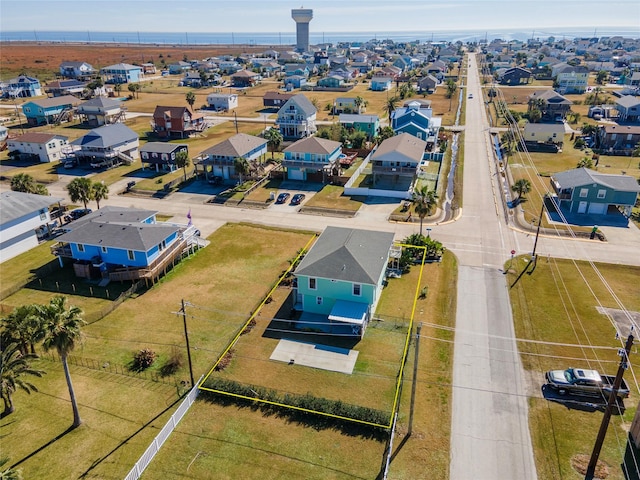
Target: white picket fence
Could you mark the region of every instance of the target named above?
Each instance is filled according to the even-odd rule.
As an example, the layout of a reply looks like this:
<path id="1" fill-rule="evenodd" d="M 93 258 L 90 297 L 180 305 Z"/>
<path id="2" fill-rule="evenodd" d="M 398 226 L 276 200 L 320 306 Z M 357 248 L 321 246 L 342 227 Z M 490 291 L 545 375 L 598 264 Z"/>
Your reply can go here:
<path id="1" fill-rule="evenodd" d="M 188 394 L 166 424 L 133 467 L 125 478 L 125 480 L 138 480 L 142 474 L 169 436 L 197 398 L 199 391 L 198 386 L 203 377 L 201 377 L 196 384 Z"/>

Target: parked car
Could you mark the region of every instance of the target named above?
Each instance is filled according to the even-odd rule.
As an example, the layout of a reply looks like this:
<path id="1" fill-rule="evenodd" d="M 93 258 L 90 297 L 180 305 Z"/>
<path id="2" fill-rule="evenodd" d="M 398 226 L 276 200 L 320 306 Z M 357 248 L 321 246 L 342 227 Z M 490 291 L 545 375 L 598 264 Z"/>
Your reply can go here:
<path id="1" fill-rule="evenodd" d="M 64 220 L 68 222 L 79 219 L 80 218 L 93 212 L 92 211 L 91 209 L 87 208 L 88 209 L 75 209 L 71 211 L 66 215 L 65 214 Z"/>
<path id="2" fill-rule="evenodd" d="M 73 168 L 77 165 L 77 161 L 72 159 L 73 160 L 66 160 L 64 164 L 63 165 L 64 168 L 67 169 Z"/>
<path id="3" fill-rule="evenodd" d="M 282 193 L 280 193 L 277 198 L 275 203 L 278 204 L 282 204 L 286 202 L 290 196 L 290 193 L 284 192 Z"/>
<path id="4" fill-rule="evenodd" d="M 615 376 L 603 375 L 594 370 L 575 368 L 570 368 L 565 370 L 560 370 L 548 371 L 545 375 L 548 386 L 555 390 L 562 395 L 568 394 L 583 395 L 602 397 L 603 396 L 608 397 L 613 388 Z M 627 398 L 629 395 L 629 388 L 627 384 L 623 379 L 617 394 L 618 398 Z"/>
<path id="5" fill-rule="evenodd" d="M 109 165 L 109 163 L 107 160 L 103 159 L 98 159 L 100 160 L 95 160 L 90 163 L 90 166 L 93 168 L 100 168 L 105 167 Z"/>
<path id="6" fill-rule="evenodd" d="M 293 205 L 299 205 L 305 198 L 305 194 L 295 194 L 292 198 L 290 204 Z"/>
<path id="7" fill-rule="evenodd" d="M 469 99 L 473 99 L 473 94 L 471 93 L 469 93 L 468 97 Z"/>

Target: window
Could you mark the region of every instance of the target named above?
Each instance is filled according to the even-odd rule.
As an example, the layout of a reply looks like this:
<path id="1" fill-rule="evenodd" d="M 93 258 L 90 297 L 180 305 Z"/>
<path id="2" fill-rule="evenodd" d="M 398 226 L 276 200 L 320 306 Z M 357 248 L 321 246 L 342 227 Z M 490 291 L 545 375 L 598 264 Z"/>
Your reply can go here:
<path id="1" fill-rule="evenodd" d="M 309 278 L 309 289 L 314 290 L 316 290 L 317 289 L 316 280 L 315 278 Z"/>
<path id="2" fill-rule="evenodd" d="M 316 301 L 317 305 L 322 305 L 323 301 L 323 297 L 316 297 Z"/>
<path id="3" fill-rule="evenodd" d="M 353 284 L 353 296 L 361 296 L 361 285 L 359 284 Z"/>
<path id="4" fill-rule="evenodd" d="M 579 197 L 581 198 L 586 198 L 588 195 L 588 189 L 584 188 L 580 189 Z"/>
<path id="5" fill-rule="evenodd" d="M 46 216 L 47 210 L 45 209 L 41 209 L 39 213 L 40 217 L 40 220 L 44 221 L 46 220 Z"/>
<path id="6" fill-rule="evenodd" d="M 101 252 L 106 254 L 107 252 L 107 247 L 105 246 L 101 246 Z"/>
<path id="7" fill-rule="evenodd" d="M 134 252 L 132 250 L 128 250 L 127 253 L 129 261 L 130 260 L 134 260 L 135 258 Z"/>
<path id="8" fill-rule="evenodd" d="M 84 245 L 82 244 L 77 244 L 77 248 L 79 252 L 84 252 L 85 250 Z"/>
<path id="9" fill-rule="evenodd" d="M 597 197 L 598 199 L 602 199 L 606 197 L 606 190 L 604 189 L 600 189 L 599 191 L 598 189 Z"/>

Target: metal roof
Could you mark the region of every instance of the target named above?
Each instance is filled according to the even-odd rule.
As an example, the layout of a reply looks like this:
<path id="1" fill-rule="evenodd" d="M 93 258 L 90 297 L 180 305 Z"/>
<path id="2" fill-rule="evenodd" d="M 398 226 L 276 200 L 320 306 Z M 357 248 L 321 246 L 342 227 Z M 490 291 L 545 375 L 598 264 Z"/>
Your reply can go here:
<path id="1" fill-rule="evenodd" d="M 315 154 L 330 154 L 343 145 L 340 142 L 316 137 L 307 137 L 297 141 L 285 149 L 284 152 L 308 153 Z"/>
<path id="2" fill-rule="evenodd" d="M 0 224 L 4 225 L 9 222 L 39 211 L 43 209 L 48 209 L 50 205 L 60 202 L 62 198 L 12 191 L 0 192 Z"/>
<path id="3" fill-rule="evenodd" d="M 636 192 L 640 192 L 640 186 L 634 178 L 628 175 L 606 174 L 599 173 L 585 168 L 578 168 L 571 170 L 557 173 L 553 175 L 553 179 L 559 184 L 560 188 L 572 188 L 592 184 L 597 184 L 608 187 L 617 191 Z"/>
<path id="4" fill-rule="evenodd" d="M 132 141 L 138 139 L 138 134 L 125 125 L 118 123 L 100 127 L 91 131 L 82 137 L 72 142 L 73 145 L 103 148 L 119 144 L 128 141 Z"/>
<path id="5" fill-rule="evenodd" d="M 414 136 L 407 133 L 401 133 L 401 134 L 385 139 L 371 156 L 371 160 L 379 160 L 384 159 L 388 154 L 398 153 L 410 159 L 415 162 L 419 162 L 422 160 L 427 144 L 426 142 Z"/>
<path id="6" fill-rule="evenodd" d="M 267 144 L 267 140 L 243 133 L 239 133 L 222 142 L 215 145 L 202 152 L 202 154 L 209 155 L 213 155 L 229 157 L 242 157 L 248 154 L 257 148 L 259 148 Z"/>

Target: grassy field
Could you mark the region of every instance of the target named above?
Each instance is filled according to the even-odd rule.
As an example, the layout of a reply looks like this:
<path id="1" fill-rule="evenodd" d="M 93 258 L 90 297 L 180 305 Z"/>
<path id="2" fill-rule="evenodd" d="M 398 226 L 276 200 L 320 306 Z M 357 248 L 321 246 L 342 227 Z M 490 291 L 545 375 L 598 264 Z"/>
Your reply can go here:
<path id="1" fill-rule="evenodd" d="M 71 413 L 60 365 L 43 359 L 38 366 L 50 373 L 34 381 L 42 392 L 28 395 L 20 391 L 15 395 L 16 413 L 3 419 L 0 424 L 8 446 L 3 451 L 12 463 L 27 458 L 21 465 L 27 478 L 43 478 L 48 471 L 50 478 L 76 478 L 91 469 L 90 478 L 122 478 L 157 433 L 156 427 L 167 421 L 163 415 L 145 432 L 135 433 L 174 403 L 183 390 L 180 381 L 189 379 L 185 356 L 183 324 L 178 312 L 182 298 L 193 303 L 187 309 L 195 378 L 208 370 L 226 344 L 226 339 L 243 323 L 278 276 L 309 238 L 309 233 L 280 231 L 246 225 L 228 225 L 218 230 L 210 239 L 215 247 L 204 249 L 181 263 L 153 288 L 128 300 L 100 321 L 84 327 L 85 340 L 73 353 L 77 356 L 93 360 L 98 364 L 126 368 L 136 350 L 147 347 L 158 353 L 158 359 L 150 370 L 157 373 L 174 350 L 182 357 L 182 366 L 175 377 L 178 383 L 154 383 L 131 377 L 74 366 L 70 368 L 85 425 L 47 446 L 71 424 Z M 55 292 L 25 288 L 3 300 L 3 304 L 13 306 L 29 303 L 46 303 Z M 108 300 L 69 294 L 69 303 L 81 307 L 88 314 L 108 304 Z M 16 264 L 3 263 L 3 278 L 6 265 L 16 277 L 29 275 L 19 269 L 21 259 L 25 270 L 33 269 L 47 258 L 17 258 Z"/>
<path id="2" fill-rule="evenodd" d="M 209 478 L 210 472 L 215 470 L 217 478 L 374 478 L 379 471 L 385 443 L 357 434 L 357 429 L 350 435 L 331 429 L 314 428 L 248 408 L 213 403 L 201 399 L 194 405 L 147 471 L 148 478 L 179 478 L 187 473 L 194 478 Z M 418 478 L 426 468 L 439 478 L 448 478 L 450 398 L 452 334 L 430 326 L 423 326 L 417 383 L 418 387 L 412 436 L 405 439 L 414 359 L 412 352 L 407 362 L 396 446 L 402 442 L 391 465 L 391 478 Z M 307 385 L 296 385 L 303 378 L 288 366 L 265 362 L 264 356 L 272 350 L 274 341 L 260 336 L 271 315 L 264 309 L 258 318 L 257 326 L 241 340 L 229 375 L 275 382 L 287 388 L 304 391 Z M 451 326 L 455 317 L 455 259 L 447 253 L 442 263 L 426 265 L 420 285 L 429 285 L 429 294 L 425 300 L 418 300 L 414 321 Z M 400 279 L 391 279 L 383 294 L 376 314 L 396 318 L 399 326 L 410 318 L 420 268 L 414 267 L 411 272 Z M 358 372 L 351 376 L 319 371 L 308 371 L 314 383 L 308 388 L 332 388 L 342 390 L 345 395 L 361 385 L 364 365 L 370 377 L 392 375 L 383 381 L 393 381 L 392 366 L 378 360 L 356 367 Z M 365 335 L 377 337 L 383 333 L 370 326 Z M 369 399 L 367 403 L 378 402 L 382 399 Z M 266 305 L 275 308 L 278 301 Z M 377 378 L 369 378 L 369 382 L 377 382 Z M 214 420 L 224 418 L 224 422 Z"/>
<path id="3" fill-rule="evenodd" d="M 573 456 L 581 454 L 590 455 L 601 420 L 602 414 L 567 409 L 563 405 L 542 399 L 539 393 L 545 370 L 580 366 L 594 368 L 609 374 L 615 374 L 619 360 L 616 349 L 622 345 L 615 338 L 615 330 L 610 320 L 596 310 L 596 305 L 613 308 L 620 308 L 588 263 L 553 259 L 540 261 L 532 276 L 525 275 L 510 292 L 517 337 L 557 344 L 519 342 L 519 348 L 524 366 L 532 383 L 531 388 L 537 392 L 530 399 L 530 426 L 539 478 L 561 478 L 569 480 L 583 478 L 572 469 L 570 462 Z M 632 396 L 624 402 L 628 409 L 622 417 L 614 414 L 600 459 L 608 464 L 611 472 L 609 479 L 624 479 L 619 465 L 624 453 L 628 427 L 635 413 L 639 393 L 634 378 L 639 373 L 637 367 L 633 367 L 624 375 L 632 387 Z M 598 269 L 616 295 L 629 311 L 640 311 L 640 289 L 637 280 L 640 270 L 636 267 L 599 264 Z M 612 347 L 609 349 L 591 349 L 591 345 Z M 628 328 L 620 328 L 623 338 L 629 333 Z M 515 274 L 509 273 L 509 282 L 515 280 Z M 636 363 L 633 352 L 630 363 Z M 583 345 L 575 348 L 569 345 Z"/>
<path id="4" fill-rule="evenodd" d="M 304 206 L 313 207 L 354 211 L 357 211 L 360 207 L 366 198 L 354 196 L 356 197 L 345 196 L 343 187 L 332 185 L 324 185 L 321 190 L 314 195 Z"/>

